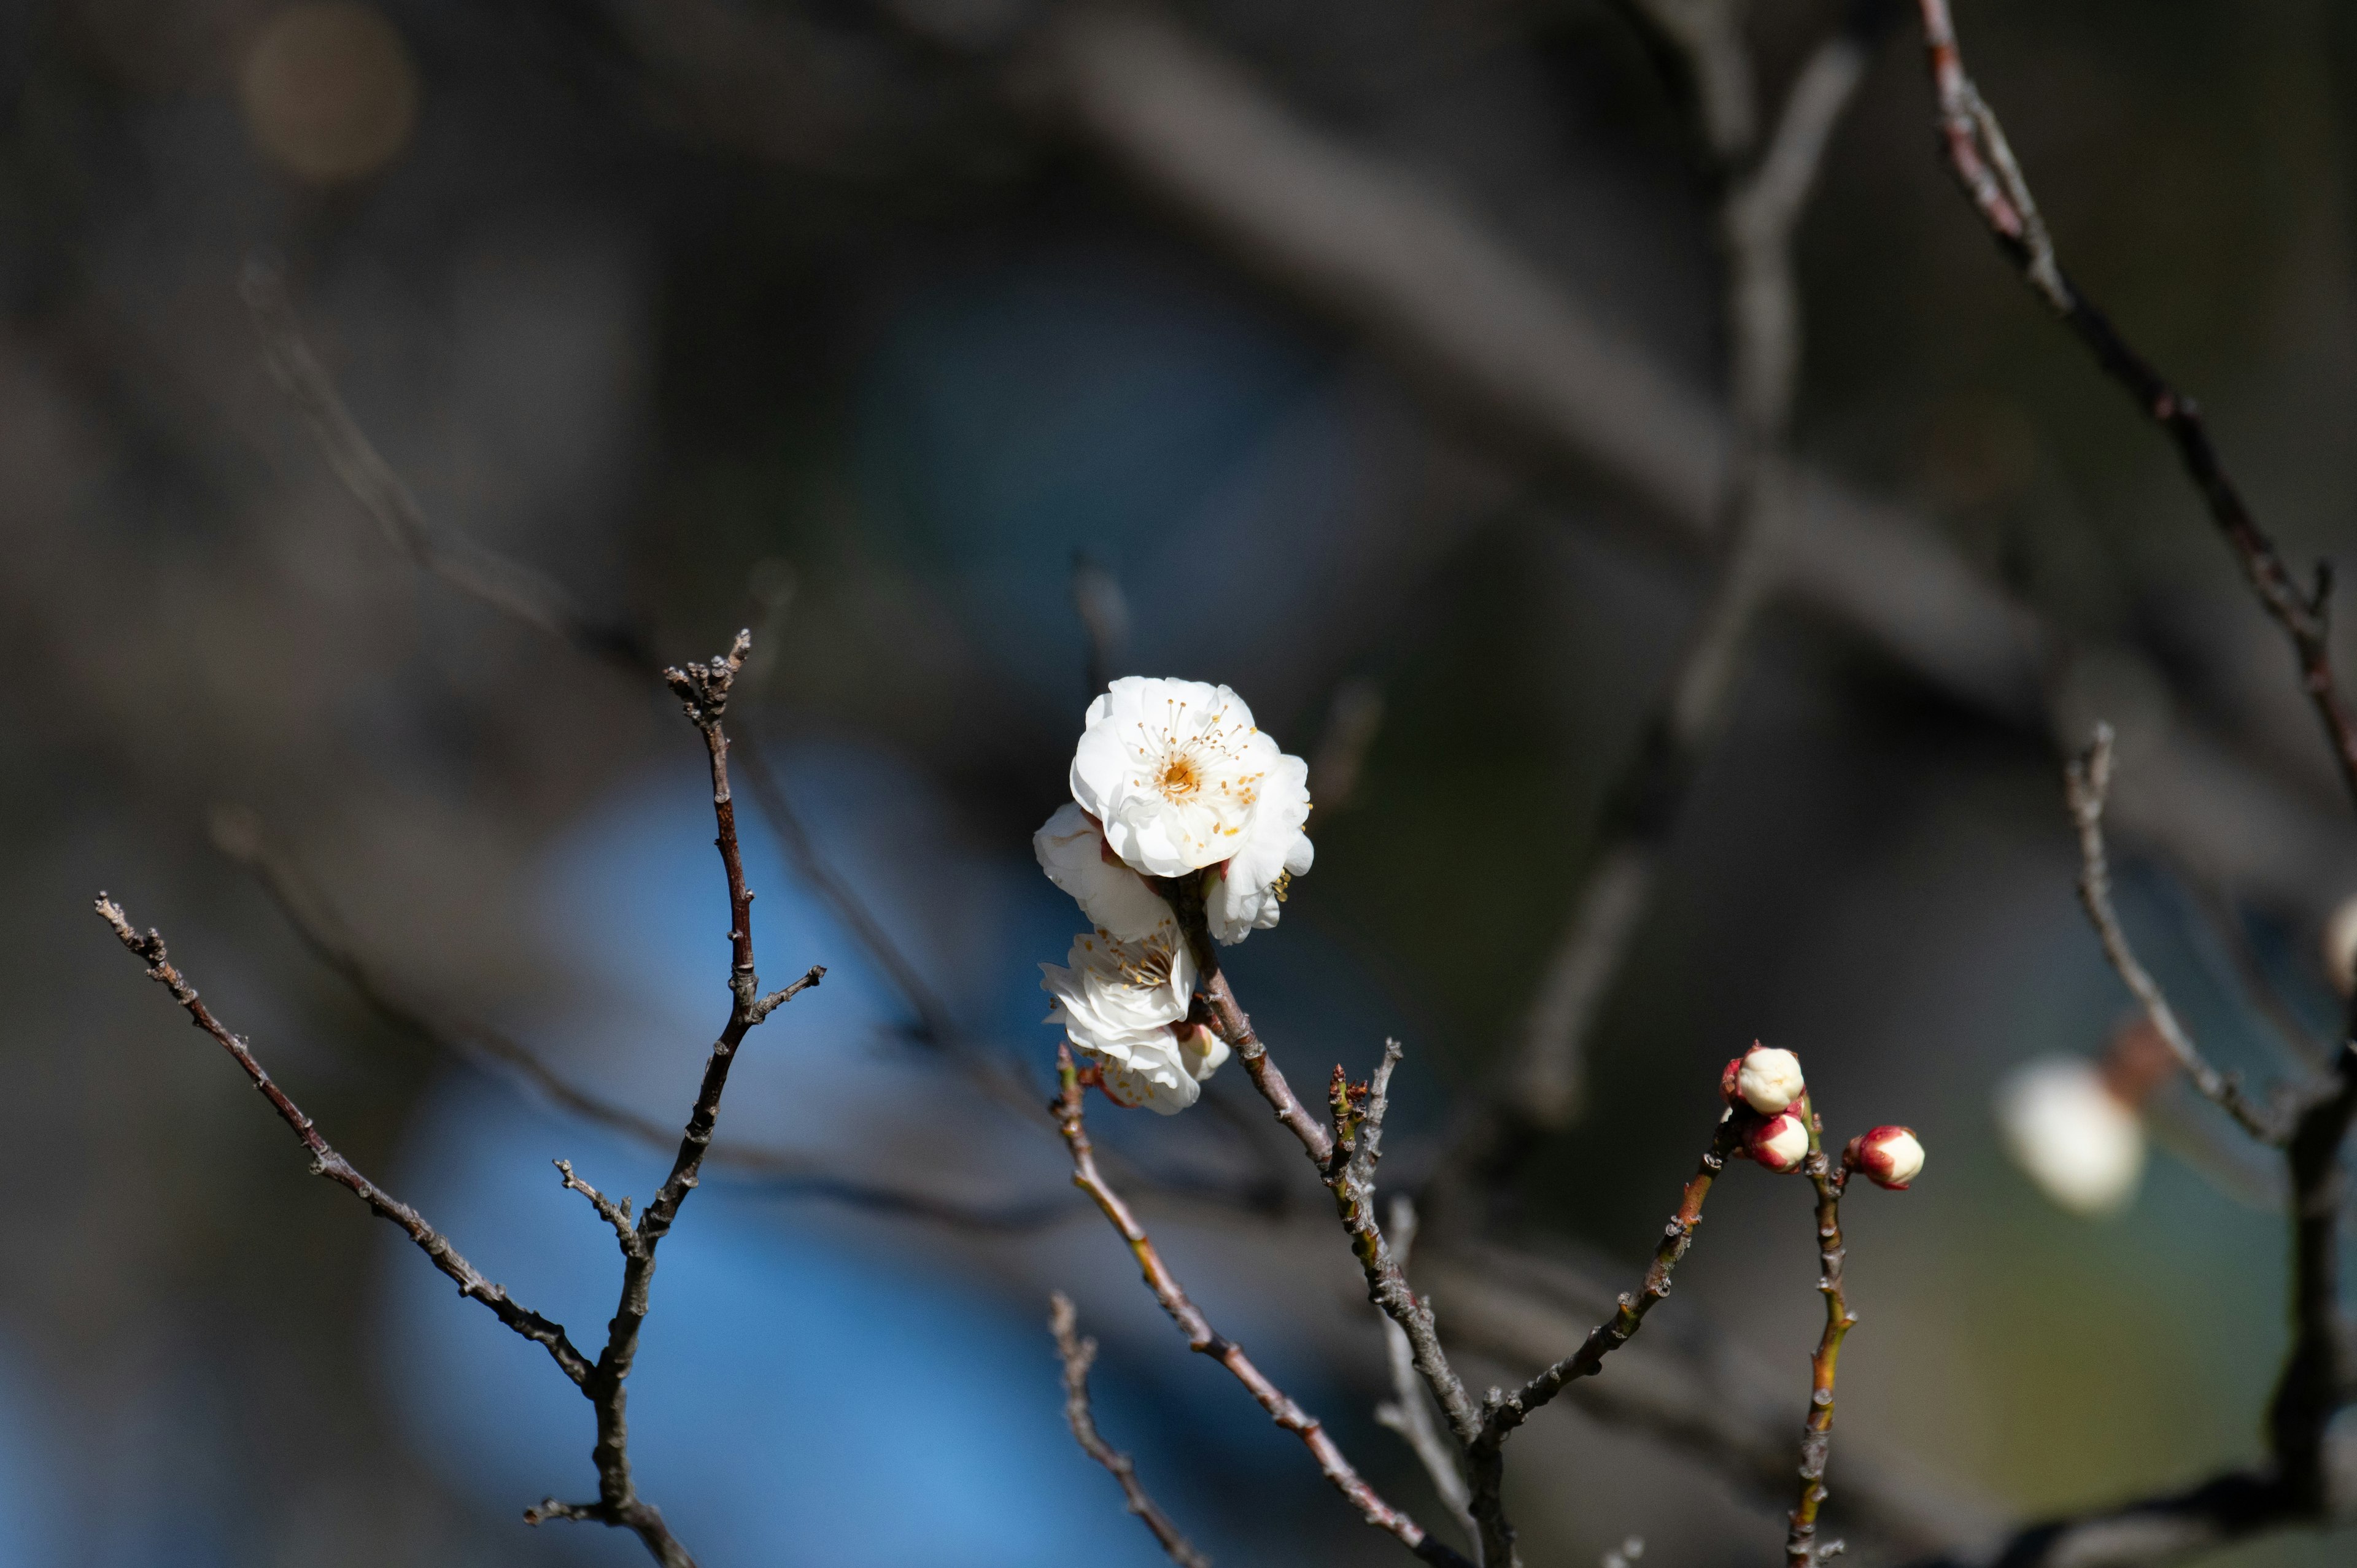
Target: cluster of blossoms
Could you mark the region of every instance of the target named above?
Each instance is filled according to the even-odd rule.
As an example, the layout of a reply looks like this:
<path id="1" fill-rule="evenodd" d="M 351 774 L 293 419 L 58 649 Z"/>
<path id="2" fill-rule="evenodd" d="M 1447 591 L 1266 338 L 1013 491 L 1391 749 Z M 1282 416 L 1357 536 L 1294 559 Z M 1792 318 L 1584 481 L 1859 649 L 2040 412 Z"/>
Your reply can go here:
<path id="1" fill-rule="evenodd" d="M 1805 1080 L 1796 1054 L 1756 1042 L 1746 1054 L 1727 1063 L 1720 1085 L 1744 1153 L 1771 1172 L 1787 1173 L 1800 1169 L 1810 1150 Z M 1923 1168 L 1924 1148 L 1910 1128 L 1884 1124 L 1851 1140 L 1843 1152 L 1843 1165 L 1891 1190 L 1905 1190 Z"/>
<path id="2" fill-rule="evenodd" d="M 1276 924 L 1288 884 L 1312 865 L 1306 765 L 1255 727 L 1248 706 L 1224 685 L 1125 676 L 1091 703 L 1070 773 L 1071 800 L 1034 834 L 1035 854 L 1051 882 L 1074 897 L 1093 929 L 1075 938 L 1065 965 L 1042 964 L 1042 986 L 1056 1000 L 1047 1021 L 1058 1024 L 1116 1101 L 1169 1114 L 1190 1106 L 1230 1050 L 1193 1008 L 1199 961 L 1172 899 L 1200 903 L 1204 931 L 1223 945 Z"/>

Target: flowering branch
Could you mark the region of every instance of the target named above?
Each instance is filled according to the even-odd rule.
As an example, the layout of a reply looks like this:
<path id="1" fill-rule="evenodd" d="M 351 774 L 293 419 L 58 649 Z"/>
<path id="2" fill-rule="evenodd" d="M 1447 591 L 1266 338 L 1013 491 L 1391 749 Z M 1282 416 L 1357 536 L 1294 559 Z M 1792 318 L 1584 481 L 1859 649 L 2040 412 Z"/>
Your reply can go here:
<path id="1" fill-rule="evenodd" d="M 1189 1349 L 1216 1360 L 1229 1370 L 1280 1427 L 1296 1434 L 1309 1450 L 1323 1474 L 1369 1523 L 1394 1537 L 1425 1562 L 1471 1568 L 1467 1559 L 1430 1536 L 1407 1514 L 1390 1506 L 1362 1479 L 1320 1424 L 1262 1374 L 1239 1346 L 1217 1333 L 1184 1291 L 1126 1204 L 1099 1172 L 1084 1123 L 1082 1077 L 1068 1044 L 1060 1044 L 1058 1054 L 1060 1095 L 1049 1106 L 1073 1160 L 1073 1184 L 1088 1194 L 1128 1245 L 1149 1289 L 1186 1337 Z"/>
<path id="2" fill-rule="evenodd" d="M 2266 611 L 2277 622 L 2292 646 L 2304 689 L 2325 731 L 2345 786 L 2357 801 L 2357 714 L 2337 688 L 2330 662 L 2329 604 L 2331 578 L 2329 564 L 2319 563 L 2310 589 L 2298 585 L 2271 539 L 2255 520 L 2214 448 L 2196 402 L 2175 388 L 2072 283 L 2060 266 L 2055 249 L 1997 118 L 1965 70 L 1946 0 L 1918 0 L 1949 167 L 1994 239 L 2042 301 L 2088 349 L 2101 368 L 2167 435 Z"/>
<path id="3" fill-rule="evenodd" d="M 1139 1518 L 1173 1562 L 1184 1568 L 1210 1568 L 1211 1560 L 1197 1550 L 1145 1490 L 1135 1477 L 1134 1461 L 1103 1440 L 1094 1423 L 1086 1379 L 1099 1349 L 1095 1339 L 1077 1336 L 1075 1312 L 1071 1299 L 1060 1291 L 1051 1294 L 1050 1329 L 1062 1363 L 1067 1420 L 1077 1443 L 1087 1455 L 1112 1474 L 1123 1490 L 1129 1512 Z"/>
<path id="4" fill-rule="evenodd" d="M 1825 1299 L 1826 1323 L 1812 1359 L 1812 1393 L 1801 1446 L 1800 1498 L 1791 1513 L 1786 1554 L 1789 1568 L 1815 1568 L 1844 1549 L 1840 1541 L 1816 1544 L 1818 1513 L 1828 1494 L 1823 1480 L 1830 1452 L 1838 1355 L 1846 1332 L 1858 1321 L 1847 1307 L 1843 1277 L 1846 1253 L 1839 1220 L 1839 1203 L 1849 1175 L 1849 1165 L 1833 1166 L 1822 1145 L 1822 1122 L 1806 1098 L 1800 1103 L 1808 1133 L 1808 1155 L 1802 1168 L 1814 1187 L 1821 1274 L 1818 1288 Z"/>
<path id="5" fill-rule="evenodd" d="M 2276 1114 L 2251 1101 L 2235 1079 L 2214 1069 L 2202 1056 L 2159 987 L 2135 955 L 2113 907 L 2102 818 L 2113 779 L 2114 735 L 2108 725 L 2097 724 L 2088 748 L 2065 764 L 2065 798 L 2079 840 L 2082 865 L 2077 884 L 2081 900 L 2112 965 L 2199 1091 L 2231 1115 L 2253 1137 L 2271 1145 L 2282 1145 L 2289 1132 Z"/>

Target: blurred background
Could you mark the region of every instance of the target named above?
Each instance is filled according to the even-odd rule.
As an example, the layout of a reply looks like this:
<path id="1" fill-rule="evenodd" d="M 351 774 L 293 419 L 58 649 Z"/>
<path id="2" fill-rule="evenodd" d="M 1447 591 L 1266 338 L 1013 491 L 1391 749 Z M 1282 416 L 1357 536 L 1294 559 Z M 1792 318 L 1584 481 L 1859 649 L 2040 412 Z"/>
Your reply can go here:
<path id="1" fill-rule="evenodd" d="M 260 1104 L 87 912 L 102 886 L 155 925 L 228 1023 L 361 1167 L 422 1208 L 491 1277 L 592 1340 L 611 1309 L 611 1240 L 548 1162 L 612 1192 L 653 1190 L 669 1155 L 564 1103 L 505 1041 L 597 1101 L 675 1126 L 725 1013 L 725 911 L 699 745 L 653 682 L 585 656 L 422 574 L 339 483 L 266 368 L 239 287 L 252 258 L 275 267 L 354 415 L 426 513 L 555 579 L 666 658 L 703 657 L 759 630 L 735 724 L 759 740 L 834 882 L 883 929 L 920 991 L 855 928 L 774 822 L 747 813 L 765 975 L 825 963 L 819 989 L 757 1035 L 656 1284 L 633 1421 L 642 1488 L 707 1566 L 1138 1564 L 1162 1560 L 1061 1425 L 1050 1288 L 1104 1341 L 1097 1413 L 1184 1528 L 1223 1564 L 1403 1562 L 1216 1368 L 1190 1356 L 1068 1185 L 1049 1122 L 974 1065 L 1046 1093 L 1039 963 L 1078 928 L 1035 868 L 1092 686 L 1080 602 L 1116 631 L 1103 668 L 1228 682 L 1289 750 L 1313 758 L 1317 867 L 1238 950 L 1236 988 L 1297 1085 L 1405 1041 L 1389 1165 L 1412 1186 L 1530 1008 L 1606 803 L 1701 604 L 1726 450 L 1717 195 L 1674 53 L 1627 8 L 1587 0 L 1189 0 L 1147 11 L 996 0 L 10 0 L 0 37 L 0 1157 L 16 1205 L 0 1274 L 0 1565 L 630 1563 L 635 1541 L 589 1526 L 524 1528 L 520 1510 L 594 1489 L 587 1409 L 399 1237 L 305 1175 Z M 2179 1087 L 2147 1103 L 2108 1186 L 2046 1186 L 2007 1155 L 2023 1065 L 2093 1062 L 2127 1002 L 2075 908 L 2057 745 L 2121 730 L 2120 897 L 2126 922 L 2214 1055 L 2266 1083 L 2288 1069 L 2245 972 L 2328 1029 L 2336 1004 L 2319 954 L 2357 846 L 2286 658 L 2169 454 L 1992 251 L 1938 162 L 1918 43 L 1882 36 L 1797 235 L 1804 349 L 1792 446 L 1806 504 L 1625 966 L 1596 1018 L 1582 1113 L 1524 1166 L 1496 1232 L 1426 1239 L 1470 1382 L 1520 1378 L 1634 1278 L 1716 1117 L 1718 1066 L 1755 1037 L 1799 1050 L 1838 1136 L 1881 1121 L 1919 1129 L 1932 1152 L 1906 1197 L 1850 1204 L 1850 1296 L 1863 1321 L 1844 1359 L 1830 1526 L 1899 1563 L 2037 1513 L 2185 1484 L 2261 1453 L 2260 1418 L 2284 1344 L 2285 1230 L 2262 1167 Z M 2201 399 L 2258 512 L 2298 563 L 2345 547 L 2357 522 L 2357 21 L 2328 0 L 1970 0 L 1964 38 L 2074 274 Z M 1739 1171 L 1663 1311 L 1586 1401 L 1550 1408 L 1515 1444 L 1511 1489 L 1529 1560 L 1588 1564 L 1631 1536 L 1649 1568 L 1761 1562 L 1774 1551 L 1821 1308 L 1805 1196 Z M 1327 1201 L 1232 1069 L 1168 1122 L 1097 1103 L 1092 1124 L 1213 1321 L 1309 1406 L 1388 1496 L 1451 1530 L 1399 1439 L 1377 1326 Z M 1756 0 L 1744 36 L 1770 109 L 1844 8 Z M 390 1021 L 307 946 L 255 866 L 447 1041 Z M 2233 1550 L 2255 1566 L 2344 1562 L 2357 1536 L 2299 1531 Z M 963 1208 L 947 1221 L 827 1186 L 877 1183 Z"/>

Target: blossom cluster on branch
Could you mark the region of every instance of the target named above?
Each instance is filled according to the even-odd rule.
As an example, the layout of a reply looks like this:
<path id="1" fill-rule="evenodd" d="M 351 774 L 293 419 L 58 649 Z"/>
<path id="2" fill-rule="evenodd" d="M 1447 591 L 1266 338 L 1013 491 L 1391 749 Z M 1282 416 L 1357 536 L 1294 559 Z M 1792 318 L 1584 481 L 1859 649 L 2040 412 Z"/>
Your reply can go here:
<path id="1" fill-rule="evenodd" d="M 1055 1000 L 1047 1021 L 1058 1024 L 1116 1102 L 1171 1114 L 1189 1107 L 1231 1050 L 1206 1021 L 1190 1015 L 1200 963 L 1179 920 L 1178 905 L 1200 906 L 1205 931 L 1226 946 L 1277 923 L 1290 881 L 1310 869 L 1314 851 L 1304 828 L 1310 807 L 1307 765 L 1255 726 L 1249 706 L 1227 687 L 1184 681 L 1125 676 L 1092 702 L 1071 768 L 1071 801 L 1060 806 L 1034 836 L 1035 854 L 1050 880 L 1075 898 L 1093 929 L 1076 935 L 1064 965 L 1042 963 L 1042 986 Z"/>

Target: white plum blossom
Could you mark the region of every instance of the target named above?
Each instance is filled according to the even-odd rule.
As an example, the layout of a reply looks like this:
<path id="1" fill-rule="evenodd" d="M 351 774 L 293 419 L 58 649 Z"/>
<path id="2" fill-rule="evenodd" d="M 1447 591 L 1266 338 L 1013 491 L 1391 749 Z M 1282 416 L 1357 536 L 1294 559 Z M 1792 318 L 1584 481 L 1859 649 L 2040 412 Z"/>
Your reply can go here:
<path id="1" fill-rule="evenodd" d="M 1175 919 L 1169 906 L 1135 872 L 1110 853 L 1101 825 L 1076 803 L 1065 803 L 1034 835 L 1035 855 L 1052 883 L 1076 899 L 1084 914 L 1100 930 L 1124 941 L 1139 941 Z"/>
<path id="2" fill-rule="evenodd" d="M 1205 891 L 1206 925 L 1216 940 L 1226 946 L 1240 942 L 1250 930 L 1275 926 L 1290 880 L 1309 871 L 1315 855 L 1312 843 L 1303 828 L 1310 809 L 1307 764 L 1298 757 L 1281 755 L 1263 784 L 1242 844 L 1232 858 L 1213 870 Z"/>
<path id="3" fill-rule="evenodd" d="M 1082 808 L 1102 823 L 1108 843 L 1124 862 L 1145 875 L 1170 877 L 1220 864 L 1243 849 L 1265 786 L 1283 757 L 1275 741 L 1255 728 L 1249 707 L 1224 685 L 1125 676 L 1091 703 L 1070 773 L 1071 792 Z"/>
<path id="4" fill-rule="evenodd" d="M 2118 1210 L 2134 1196 L 2145 1159 L 2145 1131 L 2136 1112 L 2115 1096 L 2094 1064 L 2072 1056 L 2035 1060 L 2017 1069 L 2000 1085 L 1996 1101 L 1997 1118 L 2013 1157 L 2046 1195 L 2065 1209 L 2092 1218 Z"/>
<path id="5" fill-rule="evenodd" d="M 1185 1021 L 1196 976 L 1195 963 L 1174 922 L 1167 921 L 1141 941 L 1124 941 L 1099 931 L 1080 934 L 1072 943 L 1067 967 L 1042 963 L 1042 985 L 1056 1000 L 1046 1021 L 1063 1025 L 1072 1047 L 1100 1068 L 1107 1090 L 1119 1102 L 1172 1114 L 1195 1103 L 1202 1082 L 1229 1055 L 1224 1042 Z"/>

